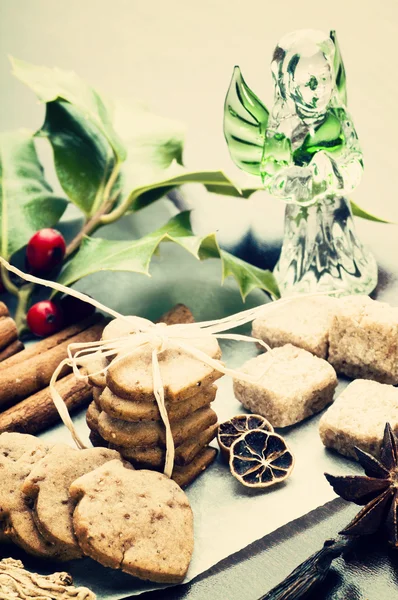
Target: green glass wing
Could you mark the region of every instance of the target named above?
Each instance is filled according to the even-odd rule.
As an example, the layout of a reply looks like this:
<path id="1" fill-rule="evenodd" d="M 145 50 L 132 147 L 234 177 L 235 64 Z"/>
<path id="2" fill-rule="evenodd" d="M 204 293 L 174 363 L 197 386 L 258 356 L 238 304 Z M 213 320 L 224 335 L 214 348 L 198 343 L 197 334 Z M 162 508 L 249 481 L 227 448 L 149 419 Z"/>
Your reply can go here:
<path id="1" fill-rule="evenodd" d="M 231 82 L 226 97 L 224 109 L 224 133 L 232 159 L 239 168 L 251 174 L 260 176 L 260 168 L 269 113 L 265 106 L 247 85 L 242 76 L 240 69 L 237 65 L 234 70 Z"/>
<path id="2" fill-rule="evenodd" d="M 344 106 L 347 106 L 347 98 L 346 79 L 346 75 L 344 65 L 342 58 L 340 48 L 337 39 L 336 33 L 333 29 L 330 33 L 330 37 L 333 42 L 335 47 L 334 66 L 335 73 L 336 79 L 336 85 L 342 102 Z"/>

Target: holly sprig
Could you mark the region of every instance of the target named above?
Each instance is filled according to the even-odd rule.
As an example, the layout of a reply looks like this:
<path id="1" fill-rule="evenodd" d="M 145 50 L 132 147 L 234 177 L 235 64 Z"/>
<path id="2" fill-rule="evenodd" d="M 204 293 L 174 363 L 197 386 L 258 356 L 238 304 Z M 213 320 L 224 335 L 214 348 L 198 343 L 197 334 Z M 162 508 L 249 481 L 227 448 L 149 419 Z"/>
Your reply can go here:
<path id="1" fill-rule="evenodd" d="M 8 261 L 29 244 L 38 230 L 55 227 L 69 203 L 74 204 L 82 214 L 82 224 L 78 233 L 67 245 L 57 269 L 49 271 L 46 275 L 70 286 L 89 274 L 109 270 L 138 272 L 148 276 L 150 263 L 160 244 L 167 241 L 177 244 L 200 260 L 211 258 L 221 259 L 222 279 L 231 275 L 236 279 L 243 299 L 255 288 L 261 288 L 277 298 L 280 293 L 272 273 L 253 266 L 221 249 L 213 233 L 202 237 L 193 234 L 188 213 L 180 213 L 159 229 L 137 240 L 115 241 L 92 236 L 96 232 L 130 213 L 141 210 L 166 195 L 175 187 L 191 183 L 201 183 L 212 192 L 248 198 L 256 188 L 241 190 L 220 170 L 187 170 L 183 164 L 184 128 L 181 124 L 154 114 L 138 103 L 132 108 L 112 103 L 72 72 L 34 65 L 11 58 L 13 74 L 30 87 L 45 106 L 44 123 L 37 133 L 24 130 L 0 135 L 0 254 Z M 32 302 L 35 285 L 12 281 L 8 274 L 2 267 L 2 278 L 5 288 L 19 299 L 15 319 L 20 330 L 26 326 L 26 314 Z M 52 147 L 55 172 L 66 197 L 58 197 L 47 182 L 36 149 L 37 138 L 45 138 Z M 35 264 L 28 267 L 35 273 Z"/>

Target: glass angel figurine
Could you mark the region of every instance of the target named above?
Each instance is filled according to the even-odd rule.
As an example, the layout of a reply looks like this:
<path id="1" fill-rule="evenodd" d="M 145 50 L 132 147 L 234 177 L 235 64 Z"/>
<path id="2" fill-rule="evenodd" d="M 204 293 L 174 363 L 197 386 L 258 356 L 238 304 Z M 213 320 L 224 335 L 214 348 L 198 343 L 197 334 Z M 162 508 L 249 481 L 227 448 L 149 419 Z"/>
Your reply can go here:
<path id="1" fill-rule="evenodd" d="M 377 282 L 377 266 L 371 253 L 364 248 L 357 238 L 349 201 L 344 197 L 359 184 L 363 169 L 362 153 L 352 119 L 346 109 L 347 100 L 345 71 L 335 33 L 331 32 L 330 37 L 319 31 L 304 30 L 291 33 L 282 38 L 274 52 L 271 67 L 275 88 L 274 102 L 271 113 L 248 86 L 242 77 L 239 67 L 235 67 L 231 83 L 226 97 L 224 115 L 224 132 L 231 156 L 236 165 L 248 173 L 260 177 L 264 188 L 272 195 L 286 202 L 285 229 L 282 251 L 275 272 L 282 294 L 337 290 L 343 293 L 371 293 Z"/>

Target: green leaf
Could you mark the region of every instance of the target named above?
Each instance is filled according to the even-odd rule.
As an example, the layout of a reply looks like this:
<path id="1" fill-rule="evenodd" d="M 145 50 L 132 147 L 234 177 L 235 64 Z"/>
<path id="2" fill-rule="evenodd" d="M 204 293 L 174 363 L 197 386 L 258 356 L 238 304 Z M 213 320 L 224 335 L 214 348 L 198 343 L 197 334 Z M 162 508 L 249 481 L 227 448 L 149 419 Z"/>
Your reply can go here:
<path id="1" fill-rule="evenodd" d="M 205 186 L 210 192 L 239 197 L 247 198 L 261 188 L 249 188 L 242 190 L 221 170 L 207 171 L 189 171 L 174 161 L 168 169 L 158 170 L 154 170 L 149 173 L 143 170 L 135 176 L 136 186 L 125 199 L 123 203 L 123 209 L 119 209 L 121 213 L 128 210 L 133 211 L 137 211 L 151 204 L 171 191 L 175 187 L 191 183 L 206 185 Z"/>
<path id="2" fill-rule="evenodd" d="M 32 235 L 41 228 L 54 226 L 58 221 L 66 209 L 67 201 L 56 196 L 44 179 L 42 167 L 38 159 L 31 132 L 25 131 L 0 134 L 0 243 L 1 255 L 7 259 L 18 250 L 27 244 Z"/>
<path id="3" fill-rule="evenodd" d="M 50 68 L 42 66 L 38 66 L 10 57 L 13 68 L 13 74 L 32 89 L 41 101 L 46 103 L 59 100 L 68 102 L 81 112 L 82 117 L 91 125 L 96 127 L 101 134 L 107 139 L 115 154 L 117 160 L 122 161 L 126 159 L 126 150 L 119 136 L 113 126 L 113 110 L 111 104 L 106 100 L 93 88 L 77 76 L 74 72 L 66 71 L 56 68 Z"/>
<path id="4" fill-rule="evenodd" d="M 48 138 L 53 148 L 55 166 L 59 182 L 69 199 L 84 212 L 85 216 L 90 216 L 97 211 L 101 203 L 105 186 L 111 172 L 115 164 L 115 157 L 107 140 L 92 123 L 83 117 L 81 112 L 73 105 L 64 101 L 53 101 L 47 103 L 45 121 L 38 135 Z"/>
<path id="5" fill-rule="evenodd" d="M 129 271 L 149 275 L 149 266 L 153 255 L 157 250 L 161 242 L 167 241 L 176 243 L 198 259 L 203 260 L 210 258 L 221 258 L 223 281 L 227 276 L 232 276 L 237 280 L 243 300 L 255 288 L 263 289 L 275 297 L 279 296 L 278 286 L 271 272 L 262 270 L 247 263 L 220 249 L 214 234 L 201 237 L 193 234 L 190 223 L 190 212 L 186 211 L 175 216 L 164 226 L 138 240 L 132 241 L 116 241 L 97 238 L 85 238 L 78 252 L 69 262 L 61 273 L 58 281 L 65 285 L 71 285 L 86 276 L 101 271 Z"/>
<path id="6" fill-rule="evenodd" d="M 124 168 L 127 180 L 134 184 L 132 180 L 142 169 L 147 173 L 156 170 L 167 169 L 175 160 L 178 164 L 182 164 L 182 159 L 185 136 L 185 127 L 181 122 L 164 117 L 151 112 L 148 108 L 137 103 L 128 105 L 118 100 L 115 104 L 115 126 L 118 131 L 122 132 L 122 136 L 128 152 L 128 158 Z"/>
<path id="7" fill-rule="evenodd" d="M 257 288 L 265 290 L 271 294 L 274 298 L 280 298 L 280 292 L 276 280 L 271 271 L 263 270 L 240 259 L 221 249 L 220 253 L 223 264 L 223 279 L 229 276 L 233 276 L 238 282 L 243 299 L 252 291 Z"/>
<path id="8" fill-rule="evenodd" d="M 350 201 L 351 209 L 354 216 L 360 217 L 364 219 L 376 222 L 387 224 L 393 224 L 394 222 L 386 220 L 380 217 L 378 217 L 370 213 L 363 209 L 351 200 Z"/>

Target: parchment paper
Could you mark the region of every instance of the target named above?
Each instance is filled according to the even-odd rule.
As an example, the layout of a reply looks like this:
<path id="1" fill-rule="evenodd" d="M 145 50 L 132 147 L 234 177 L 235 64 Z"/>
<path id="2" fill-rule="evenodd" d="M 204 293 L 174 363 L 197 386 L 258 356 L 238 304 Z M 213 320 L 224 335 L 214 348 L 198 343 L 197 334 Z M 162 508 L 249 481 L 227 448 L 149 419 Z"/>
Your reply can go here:
<path id="1" fill-rule="evenodd" d="M 266 491 L 247 490 L 233 478 L 227 465 L 220 458 L 188 488 L 187 493 L 194 513 L 195 523 L 195 551 L 185 583 L 223 559 L 283 525 L 303 515 L 334 498 L 335 494 L 323 475 L 324 471 L 335 473 L 354 473 L 360 470 L 356 464 L 324 449 L 318 434 L 319 415 L 295 427 L 278 431 L 285 436 L 296 458 L 296 464 L 292 475 L 287 481 Z M 107 569 L 88 559 L 71 563 L 46 565 L 49 570 L 66 570 L 71 572 L 77 585 L 85 585 L 93 589 L 101 600 L 116 600 L 162 587 L 147 583 L 118 572 Z M 214 406 L 220 422 L 242 411 L 240 403 L 233 396 L 231 380 L 225 377 L 219 381 L 219 388 Z M 253 344 L 230 342 L 223 344 L 223 357 L 230 366 L 236 367 L 258 353 Z M 67 430 L 62 426 L 58 426 L 40 436 L 49 440 L 73 444 Z M 74 417 L 80 432 L 87 437 L 87 429 L 83 413 Z M 43 572 L 43 561 L 30 560 L 29 566 Z M 341 382 L 337 394 L 346 384 Z"/>

